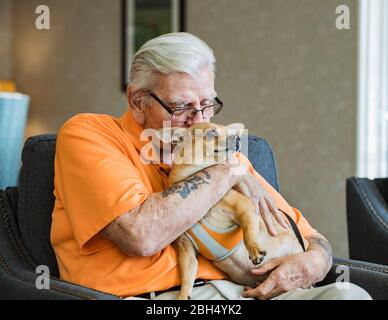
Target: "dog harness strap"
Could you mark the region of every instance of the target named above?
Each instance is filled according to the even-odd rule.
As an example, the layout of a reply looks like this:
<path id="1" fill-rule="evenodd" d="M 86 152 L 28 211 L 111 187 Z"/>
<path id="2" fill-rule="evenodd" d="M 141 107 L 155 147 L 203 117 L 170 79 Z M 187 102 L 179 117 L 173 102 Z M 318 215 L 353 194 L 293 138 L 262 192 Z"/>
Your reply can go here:
<path id="1" fill-rule="evenodd" d="M 280 209 L 279 209 L 286 217 L 290 223 L 291 226 L 299 242 L 303 249 L 303 251 L 306 251 L 303 239 L 301 234 L 296 224 L 292 218 L 284 211 Z"/>
<path id="2" fill-rule="evenodd" d="M 216 228 L 212 226 L 203 218 L 190 229 L 186 233 L 200 254 L 209 260 L 218 261 L 225 259 L 235 252 L 243 242 L 243 236 L 241 228 L 239 226 L 235 225 L 229 228 L 225 229 Z"/>

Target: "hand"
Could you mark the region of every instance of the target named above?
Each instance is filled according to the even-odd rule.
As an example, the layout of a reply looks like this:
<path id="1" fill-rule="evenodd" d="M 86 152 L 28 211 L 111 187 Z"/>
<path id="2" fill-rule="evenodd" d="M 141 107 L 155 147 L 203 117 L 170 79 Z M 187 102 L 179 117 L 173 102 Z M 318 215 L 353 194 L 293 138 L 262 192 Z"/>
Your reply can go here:
<path id="1" fill-rule="evenodd" d="M 326 274 L 326 260 L 319 251 L 308 251 L 303 253 L 295 254 L 275 259 L 267 263 L 256 269 L 251 270 L 252 274 L 257 275 L 264 275 L 269 274 L 265 281 L 257 283 L 257 288 L 245 287 L 244 297 L 253 297 L 262 300 L 270 299 L 281 294 L 300 288 L 306 288 L 313 284 L 322 280 Z"/>
<path id="2" fill-rule="evenodd" d="M 265 224 L 270 235 L 274 236 L 278 235 L 273 224 L 273 216 L 283 228 L 288 228 L 288 226 L 283 215 L 279 211 L 275 202 L 270 194 L 264 190 L 264 189 L 254 176 L 248 173 L 242 176 L 241 174 L 239 181 L 235 184 L 233 188 L 237 191 L 243 194 L 251 199 L 255 207 L 257 213 L 260 214 Z"/>

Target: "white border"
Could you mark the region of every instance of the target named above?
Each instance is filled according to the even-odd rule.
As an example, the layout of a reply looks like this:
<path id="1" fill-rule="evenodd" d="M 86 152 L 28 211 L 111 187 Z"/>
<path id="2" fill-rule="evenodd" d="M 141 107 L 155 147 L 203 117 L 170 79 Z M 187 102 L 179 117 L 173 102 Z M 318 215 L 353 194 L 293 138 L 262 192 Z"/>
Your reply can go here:
<path id="1" fill-rule="evenodd" d="M 388 0 L 359 0 L 359 62 L 358 85 L 358 119 L 357 142 L 357 176 L 372 178 L 388 176 L 388 92 Z"/>

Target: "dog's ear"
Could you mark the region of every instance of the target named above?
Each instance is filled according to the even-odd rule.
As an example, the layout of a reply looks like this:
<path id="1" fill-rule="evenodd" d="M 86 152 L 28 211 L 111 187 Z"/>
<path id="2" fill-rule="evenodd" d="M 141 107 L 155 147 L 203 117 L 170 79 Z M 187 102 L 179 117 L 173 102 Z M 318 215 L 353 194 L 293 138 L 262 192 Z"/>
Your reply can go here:
<path id="1" fill-rule="evenodd" d="M 234 133 L 238 135 L 238 136 L 242 136 L 243 133 L 245 128 L 244 124 L 240 123 L 233 123 L 225 127 L 227 128 L 228 133 Z"/>
<path id="2" fill-rule="evenodd" d="M 156 130 L 156 135 L 157 139 L 159 139 L 162 143 L 166 144 L 171 142 L 172 138 L 172 136 L 174 129 L 173 127 L 165 127 L 167 128 L 163 128 Z"/>
<path id="3" fill-rule="evenodd" d="M 174 128 L 173 133 L 172 131 L 171 143 L 174 148 L 181 144 L 183 144 L 186 140 L 187 136 L 189 132 L 186 128 Z"/>
<path id="4" fill-rule="evenodd" d="M 187 129 L 178 127 L 171 127 L 169 128 L 162 128 L 158 130 L 157 131 L 157 138 L 165 144 L 170 143 L 174 147 L 183 142 L 184 142 L 187 131 Z"/>
<path id="5" fill-rule="evenodd" d="M 245 128 L 244 124 L 240 123 L 233 123 L 225 127 L 228 129 L 242 130 L 246 129 Z"/>

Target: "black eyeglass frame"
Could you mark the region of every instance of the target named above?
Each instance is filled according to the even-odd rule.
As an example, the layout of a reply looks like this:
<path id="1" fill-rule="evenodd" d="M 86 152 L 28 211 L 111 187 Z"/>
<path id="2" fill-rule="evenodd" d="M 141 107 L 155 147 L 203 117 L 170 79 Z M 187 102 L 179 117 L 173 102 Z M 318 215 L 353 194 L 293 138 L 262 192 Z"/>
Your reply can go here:
<path id="1" fill-rule="evenodd" d="M 222 101 L 219 98 L 215 97 L 216 104 L 214 104 L 207 106 L 202 109 L 198 110 L 194 108 L 191 107 L 187 108 L 181 108 L 173 109 L 167 105 L 164 101 L 162 101 L 159 97 L 152 93 L 148 94 L 157 101 L 172 117 L 176 111 L 183 111 L 192 109 L 195 110 L 196 113 L 194 115 L 199 112 L 202 112 L 202 115 L 205 109 L 216 106 L 220 105 L 220 109 L 214 115 L 214 116 L 218 114 L 222 109 L 224 105 Z"/>

